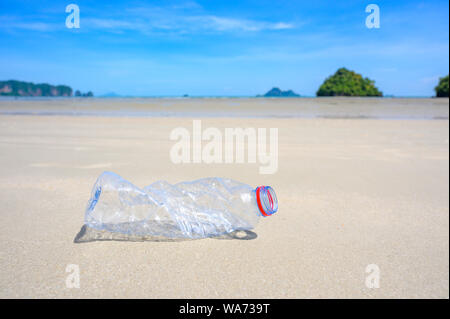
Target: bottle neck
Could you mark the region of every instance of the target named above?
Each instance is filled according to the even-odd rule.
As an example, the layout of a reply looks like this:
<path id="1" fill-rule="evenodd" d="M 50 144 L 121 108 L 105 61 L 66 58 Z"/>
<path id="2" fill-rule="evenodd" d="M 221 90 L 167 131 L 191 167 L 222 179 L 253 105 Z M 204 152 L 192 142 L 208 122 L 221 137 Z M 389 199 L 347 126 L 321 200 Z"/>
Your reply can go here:
<path id="1" fill-rule="evenodd" d="M 278 208 L 278 203 L 276 195 L 274 189 L 269 186 L 260 186 L 256 188 L 256 199 L 259 210 L 261 214 L 265 217 L 267 217 L 277 212 Z"/>

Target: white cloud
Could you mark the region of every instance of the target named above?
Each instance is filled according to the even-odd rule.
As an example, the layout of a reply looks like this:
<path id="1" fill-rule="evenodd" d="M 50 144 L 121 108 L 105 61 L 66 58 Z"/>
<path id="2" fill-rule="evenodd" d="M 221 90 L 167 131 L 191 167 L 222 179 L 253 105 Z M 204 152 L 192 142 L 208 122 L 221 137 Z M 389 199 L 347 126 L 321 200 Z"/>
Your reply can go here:
<path id="1" fill-rule="evenodd" d="M 41 31 L 39 32 L 51 31 L 62 27 L 60 27 L 52 23 L 43 22 L 37 21 L 24 20 L 13 16 L 0 16 L 0 25 L 5 29 L 19 29 L 33 31 Z"/>
<path id="2" fill-rule="evenodd" d="M 293 26 L 295 25 L 282 22 L 278 22 L 280 23 L 277 23 L 273 25 L 273 29 L 277 30 L 286 29 L 290 29 L 295 27 Z"/>
<path id="3" fill-rule="evenodd" d="M 34 22 L 26 23 L 28 22 L 22 22 L 18 23 L 12 23 L 7 26 L 7 27 L 15 29 L 22 29 L 36 31 L 50 31 L 55 29 L 54 25 L 48 23 Z"/>
<path id="4" fill-rule="evenodd" d="M 114 19 L 86 18 L 82 20 L 83 26 L 87 28 L 100 29 L 117 32 L 129 30 L 133 30 L 142 32 L 161 31 L 167 31 L 188 33 L 209 32 L 232 32 L 236 31 L 247 32 L 256 32 L 266 30 L 282 30 L 294 28 L 293 24 L 281 22 L 273 23 L 269 22 L 230 18 L 211 15 L 183 16 L 166 16 L 155 16 L 147 18 L 141 17 L 133 17 L 126 19 Z"/>
<path id="5" fill-rule="evenodd" d="M 136 23 L 133 23 L 126 21 L 111 19 L 85 18 L 87 19 L 83 19 L 83 24 L 85 24 L 90 27 L 98 28 L 103 29 L 134 29 L 137 27 Z"/>
<path id="6" fill-rule="evenodd" d="M 272 31 L 291 29 L 296 26 L 291 23 L 280 21 L 273 22 L 269 21 L 230 17 L 210 14 L 204 11 L 202 7 L 195 2 L 188 1 L 166 7 L 150 7 L 152 6 L 126 8 L 122 10 L 118 10 L 114 12 L 108 11 L 108 17 L 101 14 L 95 15 L 84 15 L 82 11 L 81 22 L 81 29 L 91 29 L 120 33 L 126 31 L 135 31 L 144 33 L 157 32 L 190 33 L 231 32 L 257 32 L 267 30 L 274 30 Z M 0 20 L 3 28 L 16 29 L 21 29 L 45 32 L 64 29 L 64 21 L 57 23 L 55 21 L 45 22 L 35 18 L 31 18 L 27 19 L 14 17 L 6 17 L 2 16 Z"/>
<path id="7" fill-rule="evenodd" d="M 197 21 L 204 24 L 199 26 L 205 29 L 212 29 L 218 31 L 248 31 L 277 30 L 294 28 L 292 24 L 281 22 L 275 23 L 260 21 L 241 19 L 222 17 L 211 15 L 206 16 L 188 17 L 189 20 L 193 21 Z"/>

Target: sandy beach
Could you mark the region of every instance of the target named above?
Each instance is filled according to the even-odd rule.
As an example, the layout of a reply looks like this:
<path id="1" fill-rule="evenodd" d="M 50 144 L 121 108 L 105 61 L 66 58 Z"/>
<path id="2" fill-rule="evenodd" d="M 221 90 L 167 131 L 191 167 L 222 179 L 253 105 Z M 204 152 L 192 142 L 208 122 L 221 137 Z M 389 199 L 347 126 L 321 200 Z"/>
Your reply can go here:
<path id="1" fill-rule="evenodd" d="M 320 102 L 316 99 L 268 100 L 264 99 L 140 100 L 112 99 L 67 100 L 0 100 L 0 248 L 0 298 L 9 298 L 370 298 L 449 298 L 449 99 L 325 99 Z M 97 175 L 106 170 L 113 171 L 141 187 L 161 179 L 172 183 L 211 176 L 229 177 L 254 186 L 271 185 L 277 193 L 280 209 L 275 215 L 261 220 L 255 231 L 257 238 L 250 240 L 226 240 L 210 239 L 176 242 L 96 242 L 77 244 L 72 242 L 83 224 L 84 211 Z M 278 171 L 274 174 L 261 175 L 258 170 L 259 164 L 174 164 L 168 155 L 174 142 L 169 139 L 170 132 L 177 127 L 192 129 L 193 116 L 202 120 L 203 127 L 215 127 L 221 130 L 238 127 L 278 128 Z M 66 267 L 71 264 L 79 265 L 80 288 L 66 288 Z M 380 288 L 366 287 L 366 266 L 376 264 L 380 271 Z M 121 116 L 129 103 L 137 116 Z M 70 110 L 85 110 L 78 116 L 70 116 Z M 258 119 L 260 112 L 267 116 Z"/>

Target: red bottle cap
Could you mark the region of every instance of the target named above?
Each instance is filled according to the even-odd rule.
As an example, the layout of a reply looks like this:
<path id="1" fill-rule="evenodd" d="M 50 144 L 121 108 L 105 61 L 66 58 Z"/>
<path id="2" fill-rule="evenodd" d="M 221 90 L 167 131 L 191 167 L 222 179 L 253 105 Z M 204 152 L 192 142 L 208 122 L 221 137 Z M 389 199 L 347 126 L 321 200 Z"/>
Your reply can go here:
<path id="1" fill-rule="evenodd" d="M 274 190 L 269 186 L 260 186 L 256 188 L 256 198 L 258 207 L 262 215 L 265 217 L 269 216 L 277 212 L 278 208 L 278 203 L 276 195 Z"/>

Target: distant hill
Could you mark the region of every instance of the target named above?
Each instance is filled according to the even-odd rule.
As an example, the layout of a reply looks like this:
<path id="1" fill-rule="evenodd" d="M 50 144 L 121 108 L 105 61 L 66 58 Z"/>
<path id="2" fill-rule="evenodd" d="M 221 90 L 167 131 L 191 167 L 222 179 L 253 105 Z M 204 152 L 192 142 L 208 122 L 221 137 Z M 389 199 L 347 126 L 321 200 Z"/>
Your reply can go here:
<path id="1" fill-rule="evenodd" d="M 0 96 L 45 96 L 49 97 L 54 96 L 54 97 L 61 96 L 72 96 L 72 88 L 68 86 L 64 85 L 59 85 L 55 86 L 48 84 L 44 83 L 40 84 L 35 84 L 31 82 L 27 82 L 12 80 L 7 81 L 0 81 Z"/>
<path id="2" fill-rule="evenodd" d="M 265 94 L 264 93 L 263 97 L 298 97 L 301 95 L 297 94 L 291 90 L 283 91 L 276 87 L 274 87 Z M 257 95 L 257 97 L 261 97 L 261 95 Z"/>
<path id="3" fill-rule="evenodd" d="M 317 92 L 317 96 L 383 96 L 382 92 L 377 89 L 374 84 L 375 82 L 367 78 L 363 78 L 362 75 L 356 73 L 345 68 L 339 68 L 335 74 L 327 78 L 321 86 Z"/>

